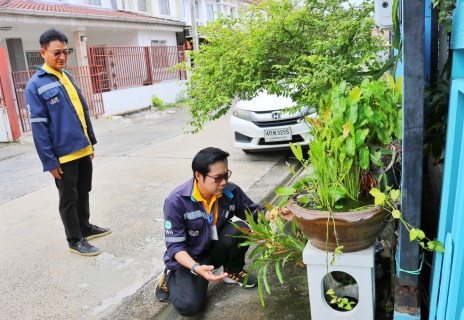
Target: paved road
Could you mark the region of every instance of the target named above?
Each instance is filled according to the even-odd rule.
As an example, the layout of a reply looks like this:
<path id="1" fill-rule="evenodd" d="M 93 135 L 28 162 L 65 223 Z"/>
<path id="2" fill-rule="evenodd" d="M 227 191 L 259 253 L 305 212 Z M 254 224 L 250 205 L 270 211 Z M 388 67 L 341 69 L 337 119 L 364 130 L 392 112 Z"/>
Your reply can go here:
<path id="1" fill-rule="evenodd" d="M 191 177 L 191 159 L 202 147 L 215 146 L 230 152 L 229 167 L 233 172 L 231 180 L 241 186 L 255 200 L 268 199 L 274 186 L 281 183 L 288 173 L 284 162 L 289 156 L 289 152 L 277 152 L 246 155 L 233 147 L 232 135 L 227 118 L 208 124 L 202 132 L 196 135 L 184 135 L 183 130 L 189 117 L 185 109 L 171 109 L 174 113 L 157 114 L 152 110 L 118 120 L 100 119 L 93 120 L 98 142 L 95 152 L 93 190 L 91 194 L 91 222 L 102 227 L 112 227 L 112 235 L 90 241 L 103 251 L 98 257 L 83 257 L 69 253 L 62 224 L 57 210 L 58 197 L 56 189 L 49 173 L 42 173 L 40 163 L 33 147 L 31 135 L 27 133 L 20 144 L 0 144 L 0 257 L 0 319 L 98 319 L 109 318 L 138 292 L 150 292 L 146 285 L 152 285 L 163 269 L 162 254 L 164 250 L 163 219 L 162 209 L 165 198 L 173 188 Z M 149 318 L 160 311 L 164 306 L 147 296 L 150 306 L 143 306 L 135 318 Z"/>

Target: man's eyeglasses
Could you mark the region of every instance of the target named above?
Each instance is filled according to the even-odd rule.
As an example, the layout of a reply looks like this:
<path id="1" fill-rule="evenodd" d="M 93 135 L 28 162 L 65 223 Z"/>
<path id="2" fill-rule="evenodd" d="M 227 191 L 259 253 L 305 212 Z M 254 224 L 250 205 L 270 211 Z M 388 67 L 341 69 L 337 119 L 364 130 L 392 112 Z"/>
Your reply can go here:
<path id="1" fill-rule="evenodd" d="M 45 48 L 42 48 L 49 52 L 52 53 L 52 54 L 54 57 L 58 57 L 62 55 L 67 56 L 72 52 L 68 49 L 61 51 L 51 51 Z"/>
<path id="2" fill-rule="evenodd" d="M 229 171 L 225 174 L 214 177 L 207 175 L 205 175 L 213 179 L 214 179 L 215 183 L 219 183 L 223 181 L 222 180 L 228 181 L 228 180 L 230 177 L 232 173 L 232 171 L 228 170 Z"/>

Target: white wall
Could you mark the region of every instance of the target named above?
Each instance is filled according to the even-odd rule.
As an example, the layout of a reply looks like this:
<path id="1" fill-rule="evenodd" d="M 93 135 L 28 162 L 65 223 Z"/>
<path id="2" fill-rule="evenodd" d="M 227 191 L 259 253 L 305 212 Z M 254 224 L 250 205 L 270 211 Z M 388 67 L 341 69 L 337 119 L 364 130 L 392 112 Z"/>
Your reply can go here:
<path id="1" fill-rule="evenodd" d="M 138 35 L 138 31 L 136 30 L 125 31 L 119 30 L 114 30 L 114 32 L 110 31 L 103 33 L 98 33 L 96 34 L 89 31 L 86 34 L 88 38 L 87 45 L 92 46 L 139 46 Z"/>
<path id="2" fill-rule="evenodd" d="M 150 31 L 140 30 L 142 31 L 138 31 L 138 35 L 139 43 L 140 46 L 151 46 L 151 40 L 167 40 L 167 46 L 175 46 L 177 45 L 176 36 L 174 32 L 166 31 Z"/>
<path id="3" fill-rule="evenodd" d="M 120 89 L 103 93 L 104 106 L 105 110 L 105 116 L 108 116 L 125 112 L 141 108 L 148 107 L 151 103 L 151 98 L 154 93 L 157 96 L 166 103 L 171 103 L 175 102 L 177 96 L 181 91 L 186 89 L 185 81 L 173 81 L 168 81 L 148 86 L 144 86 L 132 88 Z"/>

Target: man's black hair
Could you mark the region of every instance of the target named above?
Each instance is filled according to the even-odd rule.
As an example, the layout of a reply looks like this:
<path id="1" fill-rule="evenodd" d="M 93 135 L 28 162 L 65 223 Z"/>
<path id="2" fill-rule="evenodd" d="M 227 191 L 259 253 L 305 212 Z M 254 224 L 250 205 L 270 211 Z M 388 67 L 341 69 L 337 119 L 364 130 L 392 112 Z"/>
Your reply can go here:
<path id="1" fill-rule="evenodd" d="M 45 47 L 44 46 L 49 44 L 51 41 L 58 40 L 66 44 L 68 43 L 68 39 L 66 35 L 61 31 L 58 29 L 53 28 L 46 31 L 41 35 L 39 40 L 41 47 Z"/>
<path id="2" fill-rule="evenodd" d="M 195 156 L 192 162 L 192 168 L 194 177 L 195 179 L 195 172 L 198 171 L 204 178 L 210 171 L 210 166 L 218 161 L 223 161 L 227 163 L 227 159 L 230 154 L 218 148 L 211 147 L 207 147 L 199 151 Z"/>

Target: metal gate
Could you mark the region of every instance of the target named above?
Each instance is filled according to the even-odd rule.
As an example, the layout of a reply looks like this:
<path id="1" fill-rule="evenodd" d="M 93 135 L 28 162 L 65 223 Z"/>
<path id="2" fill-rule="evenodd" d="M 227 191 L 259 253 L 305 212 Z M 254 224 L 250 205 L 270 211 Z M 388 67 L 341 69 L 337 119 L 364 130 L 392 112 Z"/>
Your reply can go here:
<path id="1" fill-rule="evenodd" d="M 66 69 L 73 77 L 83 94 L 89 107 L 90 115 L 98 118 L 99 115 L 104 113 L 104 106 L 101 86 L 102 68 L 101 66 L 95 66 L 87 67 L 73 67 Z M 25 88 L 27 83 L 36 72 L 36 70 L 32 71 L 28 71 L 12 72 L 12 76 L 20 121 L 22 127 L 22 131 L 26 132 L 31 130 L 30 117 L 25 97 Z"/>

